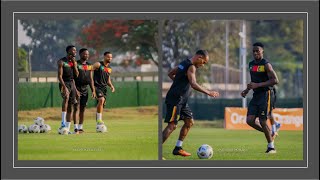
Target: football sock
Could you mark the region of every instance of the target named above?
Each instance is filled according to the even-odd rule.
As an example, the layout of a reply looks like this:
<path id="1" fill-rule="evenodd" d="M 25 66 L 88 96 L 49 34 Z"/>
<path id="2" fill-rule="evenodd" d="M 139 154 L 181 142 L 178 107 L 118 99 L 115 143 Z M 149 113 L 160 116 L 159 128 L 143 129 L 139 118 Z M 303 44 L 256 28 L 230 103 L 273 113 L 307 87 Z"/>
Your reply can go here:
<path id="1" fill-rule="evenodd" d="M 276 132 L 276 124 L 273 124 L 272 127 L 272 132 Z"/>
<path id="2" fill-rule="evenodd" d="M 96 120 L 102 120 L 102 113 L 96 113 Z"/>
<path id="3" fill-rule="evenodd" d="M 74 124 L 74 130 L 77 129 L 78 129 L 78 124 Z"/>
<path id="4" fill-rule="evenodd" d="M 78 124 L 78 128 L 81 129 L 83 129 L 83 124 Z"/>
<path id="5" fill-rule="evenodd" d="M 182 147 L 183 141 L 177 140 L 176 146 L 178 147 Z"/>
<path id="6" fill-rule="evenodd" d="M 68 129 L 69 131 L 70 129 L 71 122 L 66 122 L 66 126 Z"/>
<path id="7" fill-rule="evenodd" d="M 65 124 L 66 120 L 66 112 L 62 112 L 62 119 L 61 124 Z"/>
<path id="8" fill-rule="evenodd" d="M 268 148 L 274 148 L 274 142 L 270 142 L 269 144 L 268 142 Z"/>

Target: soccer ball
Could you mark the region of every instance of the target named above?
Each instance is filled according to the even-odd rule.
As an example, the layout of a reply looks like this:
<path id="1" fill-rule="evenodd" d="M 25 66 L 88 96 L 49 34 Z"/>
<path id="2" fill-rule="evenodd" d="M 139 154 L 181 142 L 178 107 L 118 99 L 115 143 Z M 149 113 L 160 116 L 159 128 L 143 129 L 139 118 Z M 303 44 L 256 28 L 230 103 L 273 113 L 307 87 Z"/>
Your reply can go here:
<path id="1" fill-rule="evenodd" d="M 30 125 L 28 129 L 29 131 L 29 133 L 40 133 L 40 126 L 33 124 L 34 125 Z"/>
<path id="2" fill-rule="evenodd" d="M 198 157 L 201 159 L 210 159 L 213 155 L 213 151 L 212 147 L 206 144 L 204 144 L 200 146 L 197 152 Z"/>
<path id="3" fill-rule="evenodd" d="M 21 133 L 27 133 L 28 131 L 28 127 L 25 125 L 20 125 L 18 128 L 18 132 Z"/>
<path id="4" fill-rule="evenodd" d="M 35 126 L 36 125 L 40 126 L 44 125 L 44 119 L 42 117 L 38 117 L 34 119 Z"/>
<path id="5" fill-rule="evenodd" d="M 47 124 L 42 125 L 45 126 L 47 130 L 47 131 L 51 131 L 51 126 Z"/>
<path id="6" fill-rule="evenodd" d="M 97 125 L 96 130 L 96 132 L 101 133 L 107 132 L 107 127 L 103 124 L 99 124 L 101 125 Z"/>
<path id="7" fill-rule="evenodd" d="M 45 133 L 49 131 L 46 124 L 45 124 L 41 126 L 40 127 L 40 133 Z"/>
<path id="8" fill-rule="evenodd" d="M 58 134 L 63 135 L 68 135 L 69 133 L 69 131 L 67 127 L 60 127 L 58 130 Z"/>

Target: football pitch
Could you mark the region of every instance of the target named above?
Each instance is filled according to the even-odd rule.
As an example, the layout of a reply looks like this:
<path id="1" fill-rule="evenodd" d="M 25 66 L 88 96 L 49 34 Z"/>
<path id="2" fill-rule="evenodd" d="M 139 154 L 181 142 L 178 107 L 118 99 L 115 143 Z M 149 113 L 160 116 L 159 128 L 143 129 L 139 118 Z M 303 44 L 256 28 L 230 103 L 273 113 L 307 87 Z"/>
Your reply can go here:
<path id="1" fill-rule="evenodd" d="M 172 151 L 175 145 L 179 135 L 180 129 L 183 123 L 179 122 L 177 129 L 173 132 L 164 144 L 162 149 L 163 157 L 167 160 L 200 160 L 197 155 L 198 148 L 203 144 L 209 144 L 213 149 L 213 157 L 209 160 L 303 160 L 303 131 L 279 131 L 279 135 L 275 140 L 275 147 L 278 153 L 274 154 L 266 154 L 267 144 L 263 133 L 253 130 L 226 130 L 222 128 L 222 121 L 218 122 L 200 121 L 196 121 L 194 126 L 192 127 L 183 143 L 183 149 L 192 154 L 191 156 L 187 157 L 176 156 L 172 155 Z M 162 124 L 163 128 L 167 125 L 166 124 Z"/>
<path id="2" fill-rule="evenodd" d="M 158 106 L 149 106 L 145 107 L 119 108 L 104 110 L 102 118 L 107 126 L 109 132 L 103 133 L 96 133 L 95 108 L 87 109 L 85 113 L 84 127 L 83 128 L 85 132 L 81 134 L 59 135 L 58 130 L 61 120 L 61 108 L 48 108 L 29 111 L 18 111 L 18 125 L 23 124 L 29 126 L 34 123 L 33 119 L 39 116 L 45 119 L 45 124 L 49 124 L 53 130 L 47 133 L 35 133 L 17 134 L 18 144 L 17 142 L 18 154 L 18 160 L 158 160 Z M 73 133 L 73 122 L 70 129 Z"/>

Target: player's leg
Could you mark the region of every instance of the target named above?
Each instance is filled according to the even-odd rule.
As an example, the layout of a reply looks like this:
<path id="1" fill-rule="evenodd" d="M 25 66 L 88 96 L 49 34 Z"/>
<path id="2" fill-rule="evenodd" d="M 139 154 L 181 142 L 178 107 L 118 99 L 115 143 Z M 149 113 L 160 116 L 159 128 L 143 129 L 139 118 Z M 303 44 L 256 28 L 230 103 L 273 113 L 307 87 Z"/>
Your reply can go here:
<path id="1" fill-rule="evenodd" d="M 162 134 L 162 143 L 164 143 L 168 138 L 171 134 L 176 128 L 178 122 L 177 120 L 177 116 L 178 110 L 176 105 L 168 104 L 166 104 L 166 108 L 167 110 L 164 122 L 168 124 L 167 125 L 163 131 Z"/>
<path id="2" fill-rule="evenodd" d="M 256 101 L 256 98 L 253 98 L 250 102 L 248 107 L 246 123 L 253 128 L 261 132 L 263 132 L 261 125 L 256 123 L 256 119 L 258 111 L 257 105 L 256 105 L 254 101 Z"/>
<path id="3" fill-rule="evenodd" d="M 271 107 L 272 107 L 268 115 L 268 119 L 270 119 L 271 127 L 272 131 L 271 135 L 272 133 L 272 138 L 274 139 L 278 136 L 278 132 L 281 126 L 281 124 L 279 122 L 275 121 L 273 114 L 273 112 L 272 112 L 275 107 L 276 98 L 276 94 L 275 89 L 271 91 L 271 101 L 270 99 Z"/>
<path id="4" fill-rule="evenodd" d="M 103 91 L 99 88 L 96 88 L 97 101 L 98 101 L 97 105 L 96 116 L 96 120 L 97 124 L 104 124 L 104 122 L 102 120 L 102 115 L 103 109 L 105 102 L 105 95 Z"/>
<path id="5" fill-rule="evenodd" d="M 73 111 L 72 113 L 74 125 L 74 133 L 77 134 L 78 134 L 78 117 L 77 115 L 79 111 L 79 105 L 80 107 L 79 103 L 77 103 L 73 105 Z"/>
<path id="6" fill-rule="evenodd" d="M 61 128 L 66 126 L 66 117 L 68 104 L 69 98 L 69 94 L 63 94 L 62 92 L 62 88 L 61 84 L 59 84 L 59 88 L 61 93 L 62 99 L 63 97 L 62 106 L 61 122 Z"/>
<path id="7" fill-rule="evenodd" d="M 180 119 L 184 121 L 184 125 L 181 128 L 178 140 L 177 140 L 175 148 L 173 151 L 173 153 L 174 155 L 189 156 L 192 154 L 187 152 L 182 148 L 182 147 L 184 139 L 185 139 L 189 131 L 193 125 L 194 123 L 191 109 L 189 108 L 188 104 L 186 104 L 182 106 L 180 114 Z"/>
<path id="8" fill-rule="evenodd" d="M 84 116 L 85 109 L 87 105 L 88 97 L 88 93 L 86 92 L 87 93 L 83 93 L 81 96 L 80 101 L 80 105 L 79 120 L 79 126 L 78 124 L 79 133 L 83 133 L 84 132 L 83 128 Z"/>
<path id="9" fill-rule="evenodd" d="M 271 108 L 271 92 L 270 90 L 266 92 L 264 98 L 262 97 L 261 101 L 262 101 L 261 105 L 259 108 L 259 120 L 267 141 L 268 143 L 267 149 L 266 153 L 276 153 L 275 146 L 274 148 L 274 143 L 272 138 L 270 129 L 268 125 L 267 124 L 267 115 L 270 114 Z"/>

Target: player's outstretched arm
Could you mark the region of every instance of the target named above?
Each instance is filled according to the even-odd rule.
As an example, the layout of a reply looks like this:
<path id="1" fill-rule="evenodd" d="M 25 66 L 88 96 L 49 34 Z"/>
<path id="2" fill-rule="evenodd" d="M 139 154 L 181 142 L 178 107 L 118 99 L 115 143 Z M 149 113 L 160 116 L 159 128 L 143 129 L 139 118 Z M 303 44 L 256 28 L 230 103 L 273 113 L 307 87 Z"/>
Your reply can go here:
<path id="1" fill-rule="evenodd" d="M 219 93 L 215 91 L 210 91 L 206 89 L 205 89 L 198 84 L 196 80 L 195 71 L 196 73 L 196 68 L 193 64 L 192 66 L 190 66 L 187 72 L 188 79 L 190 84 L 192 88 L 198 91 L 208 95 L 212 97 L 218 97 L 219 95 Z"/>
<path id="2" fill-rule="evenodd" d="M 168 75 L 170 79 L 174 80 L 176 73 L 177 73 L 178 67 L 177 67 L 173 68 L 173 69 L 169 71 Z"/>

